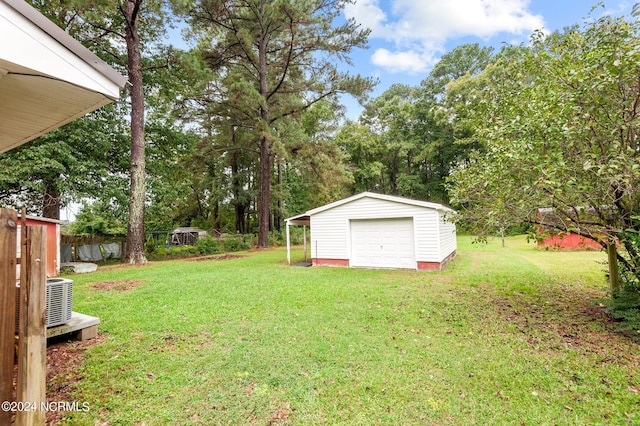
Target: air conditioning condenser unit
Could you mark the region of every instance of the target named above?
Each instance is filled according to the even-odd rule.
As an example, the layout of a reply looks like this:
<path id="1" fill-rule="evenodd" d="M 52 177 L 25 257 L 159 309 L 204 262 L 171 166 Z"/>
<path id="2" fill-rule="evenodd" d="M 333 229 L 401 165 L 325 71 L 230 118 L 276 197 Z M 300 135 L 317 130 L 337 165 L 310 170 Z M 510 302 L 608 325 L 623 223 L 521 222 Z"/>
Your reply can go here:
<path id="1" fill-rule="evenodd" d="M 72 289 L 73 281 L 65 278 L 49 278 L 46 283 L 46 327 L 51 327 L 65 324 L 70 321 L 72 314 Z M 16 334 L 19 326 L 19 316 L 20 286 L 18 282 L 16 292 Z"/>

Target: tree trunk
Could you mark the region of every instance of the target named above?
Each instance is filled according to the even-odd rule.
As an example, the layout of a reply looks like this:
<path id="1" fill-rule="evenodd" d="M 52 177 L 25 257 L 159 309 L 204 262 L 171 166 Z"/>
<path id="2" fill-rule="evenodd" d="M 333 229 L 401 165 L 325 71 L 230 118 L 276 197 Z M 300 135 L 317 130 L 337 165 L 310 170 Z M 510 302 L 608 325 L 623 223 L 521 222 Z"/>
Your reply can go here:
<path id="1" fill-rule="evenodd" d="M 240 191 L 241 187 L 239 174 L 238 155 L 237 151 L 233 151 L 231 154 L 230 164 L 231 168 L 231 183 L 233 198 L 233 202 L 235 214 L 235 229 L 237 233 L 244 234 L 245 233 L 245 202 L 240 200 Z M 232 128 L 232 143 L 235 147 L 235 130 Z"/>
<path id="2" fill-rule="evenodd" d="M 213 213 L 213 229 L 216 231 L 220 232 L 221 228 L 220 219 L 220 203 L 216 201 L 214 206 Z"/>
<path id="3" fill-rule="evenodd" d="M 614 296 L 617 291 L 620 290 L 619 273 L 617 256 L 617 252 L 616 241 L 613 239 L 609 241 L 607 246 L 608 260 L 610 283 L 610 287 L 611 291 Z"/>
<path id="4" fill-rule="evenodd" d="M 259 207 L 258 210 L 259 218 L 258 247 L 263 248 L 268 247 L 268 237 L 270 218 L 270 190 L 271 168 L 269 142 L 265 136 L 262 136 L 260 143 L 260 170 L 261 170 Z"/>
<path id="5" fill-rule="evenodd" d="M 258 210 L 259 227 L 258 234 L 258 242 L 257 247 L 261 248 L 265 248 L 269 246 L 268 238 L 270 215 L 270 190 L 271 168 L 270 138 L 267 136 L 270 130 L 269 112 L 266 101 L 268 93 L 267 74 L 267 38 L 266 29 L 263 29 L 260 37 L 258 50 L 259 60 L 259 84 L 260 94 L 265 101 L 260 110 L 261 119 L 264 127 L 262 130 L 263 134 L 260 138 L 260 204 Z M 264 8 L 264 0 L 259 7 Z"/>
<path id="6" fill-rule="evenodd" d="M 282 159 L 278 158 L 277 163 L 278 189 L 279 195 L 278 193 L 277 204 L 276 219 L 274 222 L 275 231 L 281 232 L 284 224 L 283 209 L 282 199 L 283 195 L 283 176 L 281 160 Z"/>
<path id="7" fill-rule="evenodd" d="M 144 102 L 140 45 L 138 30 L 138 21 L 137 17 L 142 0 L 128 0 L 126 4 L 125 16 L 126 24 L 126 40 L 128 59 L 128 74 L 130 86 L 131 114 L 131 158 L 130 181 L 129 217 L 127 236 L 127 259 L 130 264 L 143 264 L 147 262 L 144 250 L 145 236 L 144 232 L 145 188 L 145 154 L 144 131 Z"/>
<path id="8" fill-rule="evenodd" d="M 58 190 L 53 182 L 45 182 L 45 190 L 44 197 L 43 201 L 42 214 L 44 218 L 56 219 L 59 220 L 60 218 L 60 195 Z"/>

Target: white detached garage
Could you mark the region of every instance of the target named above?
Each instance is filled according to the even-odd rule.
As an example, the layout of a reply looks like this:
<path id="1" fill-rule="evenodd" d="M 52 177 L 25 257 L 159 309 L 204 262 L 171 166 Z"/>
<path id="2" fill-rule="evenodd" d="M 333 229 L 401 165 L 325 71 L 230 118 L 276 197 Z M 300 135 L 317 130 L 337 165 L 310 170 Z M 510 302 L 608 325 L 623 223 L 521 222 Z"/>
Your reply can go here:
<path id="1" fill-rule="evenodd" d="M 299 225 L 310 226 L 311 234 L 311 255 L 313 265 L 414 269 L 419 270 L 440 270 L 444 264 L 456 255 L 456 229 L 454 224 L 447 219 L 455 211 L 439 204 L 368 192 L 364 192 L 342 200 L 322 206 L 286 220 L 288 237 L 290 225 Z"/>

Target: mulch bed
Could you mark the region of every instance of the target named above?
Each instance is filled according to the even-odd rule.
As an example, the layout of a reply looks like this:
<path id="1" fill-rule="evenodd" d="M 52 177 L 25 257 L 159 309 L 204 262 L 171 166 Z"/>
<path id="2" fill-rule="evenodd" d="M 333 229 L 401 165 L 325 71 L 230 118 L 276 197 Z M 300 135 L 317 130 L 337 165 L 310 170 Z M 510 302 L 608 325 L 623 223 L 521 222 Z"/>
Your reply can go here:
<path id="1" fill-rule="evenodd" d="M 82 372 L 82 366 L 86 349 L 93 346 L 101 344 L 107 337 L 100 334 L 96 337 L 86 341 L 68 341 L 61 337 L 50 339 L 46 351 L 46 400 L 47 404 L 77 402 L 80 407 L 84 401 L 75 401 L 73 395 L 76 383 L 83 379 Z M 67 413 L 58 410 L 48 410 L 46 414 L 46 425 L 57 425 Z M 14 365 L 14 399 L 17 376 L 17 365 Z M 15 420 L 15 412 L 12 418 L 12 425 Z"/>
<path id="2" fill-rule="evenodd" d="M 80 407 L 84 401 L 76 401 L 72 395 L 75 389 L 76 383 L 83 379 L 83 370 L 82 365 L 84 361 L 85 352 L 87 348 L 101 344 L 106 339 L 106 335 L 102 334 L 98 334 L 95 338 L 86 341 L 78 342 L 70 342 L 65 340 L 57 341 L 52 341 L 47 348 L 47 387 L 46 396 L 47 402 L 77 402 Z M 54 411 L 48 411 L 46 415 L 46 425 L 57 425 L 66 412 Z M 91 410 L 96 407 L 90 407 Z"/>

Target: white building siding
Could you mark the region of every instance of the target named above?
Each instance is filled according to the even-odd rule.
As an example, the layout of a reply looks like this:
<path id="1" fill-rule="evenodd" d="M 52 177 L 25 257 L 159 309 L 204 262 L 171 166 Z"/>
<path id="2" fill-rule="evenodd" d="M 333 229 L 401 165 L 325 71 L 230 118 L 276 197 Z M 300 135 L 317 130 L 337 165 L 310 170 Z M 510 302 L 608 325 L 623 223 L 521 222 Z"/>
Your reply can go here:
<path id="1" fill-rule="evenodd" d="M 442 260 L 442 249 L 439 241 L 442 234 L 438 210 L 409 204 L 365 197 L 311 215 L 311 249 L 313 258 L 332 259 L 352 259 L 350 235 L 350 221 L 360 219 L 412 218 L 414 225 L 414 239 L 416 261 L 429 262 L 438 262 Z"/>
<path id="2" fill-rule="evenodd" d="M 310 232 L 311 252 L 312 258 L 333 259 L 348 259 L 349 257 L 347 240 L 349 231 L 347 219 L 328 216 L 322 216 L 318 215 L 318 217 L 312 215 L 310 225 Z"/>
<path id="3" fill-rule="evenodd" d="M 447 220 L 446 215 L 440 212 L 440 222 L 439 226 L 440 230 L 440 261 L 444 260 L 452 253 L 457 250 L 456 229 L 455 224 Z"/>

